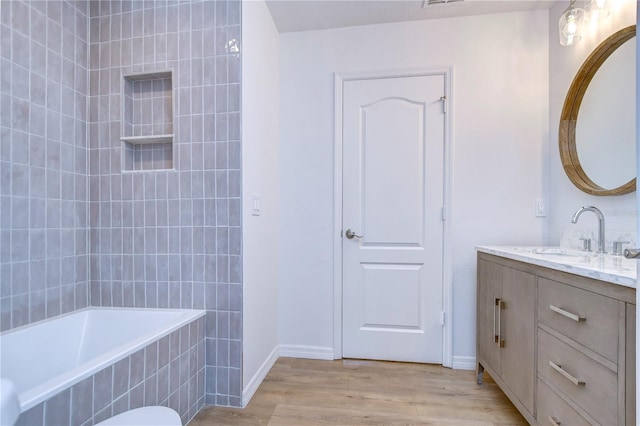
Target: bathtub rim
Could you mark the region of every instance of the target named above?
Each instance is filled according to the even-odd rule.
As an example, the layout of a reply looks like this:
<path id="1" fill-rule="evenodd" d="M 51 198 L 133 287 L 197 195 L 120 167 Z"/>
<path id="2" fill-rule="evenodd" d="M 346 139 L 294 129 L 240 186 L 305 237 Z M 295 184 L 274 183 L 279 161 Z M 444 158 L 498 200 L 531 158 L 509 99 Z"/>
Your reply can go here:
<path id="1" fill-rule="evenodd" d="M 154 308 L 118 307 L 104 307 L 91 306 L 8 330 L 0 333 L 0 337 L 6 335 L 15 333 L 43 323 L 54 321 L 60 318 L 89 311 L 143 311 L 166 312 L 179 312 L 185 315 L 173 320 L 170 325 L 162 328 L 156 328 L 144 334 L 113 348 L 109 351 L 66 372 L 19 394 L 20 409 L 23 413 L 87 378 L 125 358 L 181 328 L 205 316 L 207 310 L 201 309 Z"/>

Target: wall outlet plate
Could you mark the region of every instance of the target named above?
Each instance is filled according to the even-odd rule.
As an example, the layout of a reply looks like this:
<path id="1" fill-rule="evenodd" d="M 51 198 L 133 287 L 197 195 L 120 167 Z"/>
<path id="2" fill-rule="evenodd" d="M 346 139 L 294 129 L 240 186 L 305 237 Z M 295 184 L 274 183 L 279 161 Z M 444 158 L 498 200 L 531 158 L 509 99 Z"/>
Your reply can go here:
<path id="1" fill-rule="evenodd" d="M 535 202 L 535 216 L 538 217 L 546 217 L 547 215 L 547 204 L 546 200 L 542 198 L 538 198 Z"/>

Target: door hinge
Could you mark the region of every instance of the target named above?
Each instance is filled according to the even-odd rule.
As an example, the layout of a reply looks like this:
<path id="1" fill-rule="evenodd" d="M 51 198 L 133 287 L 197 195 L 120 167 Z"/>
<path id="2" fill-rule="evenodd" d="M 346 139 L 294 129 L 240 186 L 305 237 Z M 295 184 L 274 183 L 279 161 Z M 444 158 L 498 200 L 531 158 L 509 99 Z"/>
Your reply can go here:
<path id="1" fill-rule="evenodd" d="M 444 222 L 446 219 L 446 206 L 442 206 L 441 211 L 441 217 Z"/>
<path id="2" fill-rule="evenodd" d="M 443 105 L 443 113 L 447 113 L 447 96 L 445 95 L 440 97 L 440 101 L 442 101 Z"/>
<path id="3" fill-rule="evenodd" d="M 446 315 L 445 311 L 442 311 L 441 314 L 440 321 L 442 326 L 444 326 L 445 325 Z"/>

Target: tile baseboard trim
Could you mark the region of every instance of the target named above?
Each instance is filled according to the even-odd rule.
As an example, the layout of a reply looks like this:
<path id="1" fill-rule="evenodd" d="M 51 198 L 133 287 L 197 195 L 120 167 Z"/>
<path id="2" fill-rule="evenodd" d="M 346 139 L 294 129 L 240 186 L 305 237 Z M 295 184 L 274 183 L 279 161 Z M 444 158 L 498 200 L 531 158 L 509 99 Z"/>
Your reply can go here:
<path id="1" fill-rule="evenodd" d="M 453 369 L 466 370 L 476 370 L 476 357 L 460 356 L 453 356 L 453 360 L 452 367 Z"/>
<path id="2" fill-rule="evenodd" d="M 258 370 L 243 390 L 242 395 L 242 407 L 245 408 L 273 366 L 280 356 L 280 348 L 276 346 L 262 364 Z"/>
<path id="3" fill-rule="evenodd" d="M 301 345 L 280 345 L 280 356 L 284 357 L 297 358 L 327 360 L 334 360 L 334 352 L 332 347 L 325 347 Z"/>

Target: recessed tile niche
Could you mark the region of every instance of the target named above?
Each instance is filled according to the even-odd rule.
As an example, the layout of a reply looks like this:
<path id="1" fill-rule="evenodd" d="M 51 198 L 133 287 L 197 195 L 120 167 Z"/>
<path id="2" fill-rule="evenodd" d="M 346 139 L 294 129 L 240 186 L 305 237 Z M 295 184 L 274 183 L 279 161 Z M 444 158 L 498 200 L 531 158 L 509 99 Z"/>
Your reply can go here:
<path id="1" fill-rule="evenodd" d="M 123 171 L 133 171 L 164 170 L 173 168 L 173 121 L 172 70 L 149 73 L 123 75 L 122 137 L 123 147 Z"/>

